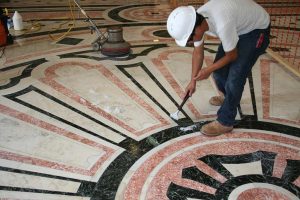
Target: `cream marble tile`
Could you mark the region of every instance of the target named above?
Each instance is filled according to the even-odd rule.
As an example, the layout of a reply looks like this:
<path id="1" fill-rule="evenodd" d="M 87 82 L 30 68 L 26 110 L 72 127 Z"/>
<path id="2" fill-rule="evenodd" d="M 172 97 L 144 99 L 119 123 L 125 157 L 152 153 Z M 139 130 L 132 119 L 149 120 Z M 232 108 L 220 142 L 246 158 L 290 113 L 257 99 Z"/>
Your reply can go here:
<path id="1" fill-rule="evenodd" d="M 160 104 L 170 112 L 171 112 L 177 109 L 176 107 L 170 100 L 166 95 L 159 87 L 148 75 L 141 67 L 138 67 L 134 68 L 129 68 L 125 71 L 128 71 L 133 78 L 144 88 L 145 88 L 147 92 L 149 92 L 151 96 L 155 98 L 158 102 Z"/>
<path id="2" fill-rule="evenodd" d="M 131 27 L 124 27 L 123 30 L 123 34 L 124 40 L 132 44 L 137 44 L 141 42 L 141 41 L 145 43 L 149 43 L 151 44 L 156 41 L 157 42 L 174 42 L 173 40 L 169 38 L 165 38 L 157 36 L 154 33 L 157 31 L 165 31 L 166 29 L 166 27 L 162 25 L 160 26 L 155 25 L 151 26 L 147 26 Z M 136 37 L 131 37 L 134 35 Z"/>
<path id="3" fill-rule="evenodd" d="M 58 81 L 82 97 L 90 102 L 95 106 L 100 108 L 110 115 L 112 115 L 125 122 L 133 128 L 137 130 L 145 129 L 155 123 L 157 121 L 151 117 L 144 112 L 144 110 L 119 88 L 115 84 L 111 83 L 108 79 L 96 70 L 92 70 L 88 71 L 77 68 L 77 70 L 75 66 L 65 67 L 64 72 L 60 72 L 61 77 L 58 78 Z M 68 73 L 69 79 L 64 73 Z M 138 117 L 135 113 L 140 113 Z M 79 82 L 76 80 L 82 80 Z"/>
<path id="4" fill-rule="evenodd" d="M 240 103 L 242 110 L 243 114 L 248 115 L 254 115 L 253 107 L 253 103 L 251 97 L 249 81 L 248 78 L 244 87 L 244 89 Z"/>
<path id="5" fill-rule="evenodd" d="M 53 175 L 62 177 L 78 179 L 78 180 L 82 180 L 94 182 L 97 182 L 103 173 L 110 164 L 112 162 L 124 151 L 122 150 L 118 150 L 108 159 L 104 162 L 102 164 L 100 168 L 93 174 L 84 175 L 79 173 L 77 172 L 79 171 L 63 171 L 60 169 L 54 168 L 50 168 L 47 166 L 34 165 L 20 162 L 21 161 L 16 161 L 4 159 L 0 159 L 1 166 L 11 168 L 41 173 Z"/>
<path id="6" fill-rule="evenodd" d="M 263 102 L 262 85 L 261 68 L 263 67 L 262 64 L 262 60 L 270 60 L 270 57 L 266 54 L 262 54 L 264 55 L 261 55 L 255 65 L 253 66 L 252 71 L 253 82 L 255 95 L 255 99 L 257 110 L 258 119 L 261 119 L 263 116 Z"/>
<path id="7" fill-rule="evenodd" d="M 14 109 L 22 113 L 25 113 L 34 118 L 48 123 L 54 126 L 69 132 L 74 133 L 79 136 L 81 137 L 110 148 L 116 150 L 121 148 L 113 144 L 108 141 L 103 140 L 102 138 L 96 137 L 88 133 L 71 126 L 69 126 L 55 119 L 34 110 L 33 110 L 29 107 L 24 106 L 18 103 L 12 101 L 6 98 L 0 97 L 1 104 L 2 103 L 6 106 Z M 81 106 L 67 99 L 62 95 L 58 93 L 52 89 L 45 86 L 46 85 L 36 84 L 37 88 L 38 88 L 49 94 L 51 94 L 55 97 L 59 99 L 63 100 L 68 104 L 73 106 L 77 109 L 87 114 L 90 114 L 90 116 L 93 116 L 93 113 L 89 113 L 88 109 L 84 110 Z M 113 136 L 111 137 L 113 141 L 118 141 L 118 140 L 120 136 L 115 137 L 115 139 Z M 97 119 L 100 120 L 102 119 Z"/>
<path id="8" fill-rule="evenodd" d="M 47 111 L 52 114 L 63 119 L 67 120 L 67 121 L 79 126 L 96 134 L 104 137 L 109 139 L 110 140 L 118 143 L 124 139 L 124 137 L 123 137 L 117 133 L 104 127 L 97 123 L 62 105 L 34 91 L 18 97 L 18 99 L 19 99 L 36 107 L 45 111 Z M 60 99 L 61 102 L 64 99 Z"/>
<path id="9" fill-rule="evenodd" d="M 44 130 L 37 127 L 33 127 L 19 120 L 14 119 L 1 114 L 0 117 L 0 124 L 1 122 L 0 131 L 1 133 L 0 148 L 2 151 L 6 151 L 17 154 L 20 154 L 24 156 L 31 156 L 35 159 L 40 159 L 54 163 L 72 166 L 85 169 L 89 169 L 94 163 L 102 157 L 105 153 L 104 151 L 87 145 L 79 142 L 53 133 L 44 129 Z M 46 162 L 44 164 L 43 165 L 47 166 Z M 49 168 L 52 165 L 48 164 Z"/>
<path id="10" fill-rule="evenodd" d="M 239 164 L 222 164 L 232 175 L 236 177 L 239 176 L 250 174 L 258 174 L 262 175 L 262 166 L 261 161 L 258 161 L 254 162 Z"/>
<path id="11" fill-rule="evenodd" d="M 36 189 L 52 191 L 68 192 L 72 193 L 76 193 L 80 185 L 80 183 L 78 182 L 63 180 L 52 178 L 42 177 L 30 175 L 16 173 L 10 172 L 0 171 L 0 177 L 1 175 L 0 184 L 1 186 L 18 187 Z"/>
<path id="12" fill-rule="evenodd" d="M 90 197 L 70 196 L 65 195 L 49 194 L 37 193 L 25 192 L 7 191 L 1 191 L 0 196 L 0 198 L 7 199 L 11 199 L 26 200 L 30 199 L 31 200 L 42 200 L 40 199 L 47 200 L 89 200 L 90 198 Z"/>
<path id="13" fill-rule="evenodd" d="M 294 77 L 280 66 L 272 64 L 271 68 L 270 77 L 271 75 L 270 92 L 271 97 L 270 112 L 270 116 L 277 118 L 285 119 L 299 122 L 300 118 L 299 117 L 300 108 L 299 106 L 300 92 L 299 87 L 300 89 L 300 83 L 299 78 Z"/>
<path id="14" fill-rule="evenodd" d="M 32 42 L 26 42 L 22 40 L 19 40 L 15 42 L 14 46 L 11 46 L 6 49 L 6 57 L 10 59 L 9 60 L 13 59 L 17 60 L 19 56 L 20 57 L 29 54 L 52 50 L 54 50 L 59 47 L 58 45 L 54 44 L 52 44 L 52 42 L 48 40 L 42 40 L 38 42 L 37 42 L 33 45 L 32 46 Z M 17 52 L 16 50 L 17 48 Z"/>
<path id="15" fill-rule="evenodd" d="M 69 145 L 67 140 L 62 139 L 62 137 L 53 135 L 51 136 L 42 131 L 36 131 L 33 127 L 27 131 L 31 131 L 25 135 L 26 131 L 23 130 L 24 134 L 21 136 L 19 131 L 15 133 L 19 135 L 17 139 L 13 134 L 9 135 L 1 134 L 1 142 L 0 146 L 2 159 L 0 159 L 1 166 L 29 171 L 31 171 L 64 177 L 75 178 L 80 180 L 97 181 L 105 170 L 113 160 L 121 154 L 124 150 L 120 149 L 113 152 L 103 145 L 105 152 L 99 149 L 99 145 L 93 147 L 77 142 L 76 146 L 72 147 L 72 141 L 69 141 Z M 6 121 L 1 120 L 1 122 L 8 123 L 7 118 Z M 42 133 L 45 135 L 39 136 L 38 134 Z M 29 137 L 35 134 L 35 138 Z M 59 146 L 55 145 L 55 143 L 59 143 Z M 1 130 L 5 128 L 2 125 Z M 15 121 L 16 124 L 21 122 Z M 5 142 L 5 146 L 1 144 Z M 13 129 L 7 129 L 8 131 Z"/>

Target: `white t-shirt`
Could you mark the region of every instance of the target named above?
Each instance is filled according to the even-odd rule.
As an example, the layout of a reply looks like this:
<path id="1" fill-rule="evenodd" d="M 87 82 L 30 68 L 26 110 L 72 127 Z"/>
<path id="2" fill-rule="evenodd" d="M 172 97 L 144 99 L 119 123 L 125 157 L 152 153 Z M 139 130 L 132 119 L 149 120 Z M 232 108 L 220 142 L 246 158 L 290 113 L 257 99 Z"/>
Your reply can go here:
<path id="1" fill-rule="evenodd" d="M 250 32 L 256 29 L 263 29 L 267 28 L 270 22 L 270 17 L 266 10 L 252 0 L 210 0 L 205 4 L 198 9 L 196 12 L 207 18 L 206 20 L 210 29 L 205 33 L 214 37 L 218 37 L 221 41 L 225 52 L 230 51 L 235 48 L 237 44 L 239 39 L 239 35 L 245 34 Z M 195 42 L 194 46 L 198 46 L 203 42 Z"/>

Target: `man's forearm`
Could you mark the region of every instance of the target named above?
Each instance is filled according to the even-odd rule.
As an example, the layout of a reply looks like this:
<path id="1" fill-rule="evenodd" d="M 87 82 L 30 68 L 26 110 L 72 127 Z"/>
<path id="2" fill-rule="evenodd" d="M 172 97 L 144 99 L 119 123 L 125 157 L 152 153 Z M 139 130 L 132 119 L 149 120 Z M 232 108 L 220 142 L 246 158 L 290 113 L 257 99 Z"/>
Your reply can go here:
<path id="1" fill-rule="evenodd" d="M 203 64 L 204 57 L 204 53 L 202 49 L 201 48 L 199 49 L 194 49 L 193 53 L 192 66 L 191 80 L 193 80 L 195 76 L 196 77 L 198 73 L 201 69 Z"/>

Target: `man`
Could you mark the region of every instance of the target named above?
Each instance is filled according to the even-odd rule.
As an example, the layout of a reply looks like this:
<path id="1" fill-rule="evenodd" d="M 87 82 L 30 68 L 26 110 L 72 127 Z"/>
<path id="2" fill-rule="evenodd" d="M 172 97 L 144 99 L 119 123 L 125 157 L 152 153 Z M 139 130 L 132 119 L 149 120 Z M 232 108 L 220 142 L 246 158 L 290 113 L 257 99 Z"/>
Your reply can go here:
<path id="1" fill-rule="evenodd" d="M 252 0 L 210 0 L 196 11 L 192 6 L 181 6 L 172 11 L 167 20 L 167 29 L 169 33 L 175 40 L 178 45 L 183 47 L 190 43 L 194 43 L 194 48 L 192 56 L 192 69 L 191 80 L 186 89 L 186 94 L 192 95 L 196 89 L 196 81 L 207 79 L 212 72 L 219 91 L 224 95 L 210 98 L 210 103 L 214 105 L 221 106 L 218 111 L 216 120 L 205 125 L 200 130 L 204 135 L 211 136 L 215 136 L 232 131 L 237 111 L 237 107 L 240 102 L 246 81 L 248 75 L 259 56 L 264 53 L 269 44 L 270 26 L 270 16 L 263 8 Z M 202 67 L 204 56 L 204 34 L 220 38 L 221 44 L 220 44 L 213 64 L 205 68 Z"/>

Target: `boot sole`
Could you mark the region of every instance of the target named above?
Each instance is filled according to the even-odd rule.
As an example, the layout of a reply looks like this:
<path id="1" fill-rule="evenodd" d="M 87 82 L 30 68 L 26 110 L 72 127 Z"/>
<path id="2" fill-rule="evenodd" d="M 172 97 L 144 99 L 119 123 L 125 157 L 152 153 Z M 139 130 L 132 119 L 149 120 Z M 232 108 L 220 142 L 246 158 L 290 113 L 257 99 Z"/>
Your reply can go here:
<path id="1" fill-rule="evenodd" d="M 206 136 L 211 137 L 213 137 L 221 135 L 227 133 L 231 133 L 233 129 L 230 130 L 223 133 L 212 134 L 208 134 L 201 130 L 200 129 L 200 133 L 201 133 Z"/>

